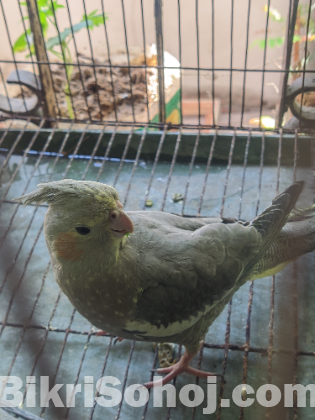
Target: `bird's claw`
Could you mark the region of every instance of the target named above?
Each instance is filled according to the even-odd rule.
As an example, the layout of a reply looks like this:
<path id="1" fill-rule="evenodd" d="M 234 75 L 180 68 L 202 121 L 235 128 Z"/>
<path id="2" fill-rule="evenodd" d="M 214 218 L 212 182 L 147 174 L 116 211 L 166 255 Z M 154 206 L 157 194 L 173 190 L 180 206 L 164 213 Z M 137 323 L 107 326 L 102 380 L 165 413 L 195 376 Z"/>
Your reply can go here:
<path id="1" fill-rule="evenodd" d="M 98 336 L 104 336 L 108 334 L 106 331 L 101 330 L 97 330 L 95 335 Z"/>
<path id="2" fill-rule="evenodd" d="M 116 337 L 114 341 L 114 346 L 117 342 L 118 341 L 120 342 L 124 340 L 123 339 L 122 337 Z"/>
<path id="3" fill-rule="evenodd" d="M 190 361 L 194 354 L 189 354 L 185 352 L 184 356 L 178 362 L 171 366 L 165 368 L 153 369 L 150 371 L 167 375 L 165 377 L 156 381 L 151 381 L 143 385 L 148 389 L 157 386 L 162 386 L 169 382 L 181 373 L 185 372 L 194 376 L 201 377 L 216 376 L 220 376 L 224 380 L 222 375 L 214 373 L 202 371 L 189 366 Z"/>
<path id="4" fill-rule="evenodd" d="M 98 336 L 105 336 L 109 334 L 107 332 L 102 330 L 98 330 L 95 335 Z M 122 337 L 116 337 L 114 341 L 114 346 L 117 342 L 118 341 L 120 342 L 124 340 L 123 339 Z"/>

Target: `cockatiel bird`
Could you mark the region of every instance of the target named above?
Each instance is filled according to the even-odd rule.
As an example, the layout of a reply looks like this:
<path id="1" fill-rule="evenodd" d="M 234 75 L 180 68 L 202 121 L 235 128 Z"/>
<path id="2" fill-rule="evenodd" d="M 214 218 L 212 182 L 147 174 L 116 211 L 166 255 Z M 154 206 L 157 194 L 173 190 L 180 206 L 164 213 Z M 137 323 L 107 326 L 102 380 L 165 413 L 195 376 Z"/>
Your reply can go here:
<path id="1" fill-rule="evenodd" d="M 187 372 L 200 377 L 214 374 L 191 368 L 189 364 L 211 324 L 218 316 L 237 290 L 248 280 L 276 273 L 291 261 L 315 248 L 315 206 L 302 210 L 292 210 L 303 188 L 304 182 L 296 182 L 275 198 L 270 206 L 251 222 L 236 221 L 218 218 L 187 218 L 162 212 L 124 211 L 116 190 L 112 186 L 90 181 L 68 180 L 39 184 L 36 191 L 14 200 L 26 204 L 47 202 L 50 206 L 45 217 L 44 231 L 55 277 L 59 285 L 76 309 L 94 325 L 118 337 L 141 341 L 174 342 L 185 346 L 185 352 L 177 364 L 157 371 L 168 374 L 161 380 L 144 384 L 148 387 L 167 383 L 181 372 Z"/>

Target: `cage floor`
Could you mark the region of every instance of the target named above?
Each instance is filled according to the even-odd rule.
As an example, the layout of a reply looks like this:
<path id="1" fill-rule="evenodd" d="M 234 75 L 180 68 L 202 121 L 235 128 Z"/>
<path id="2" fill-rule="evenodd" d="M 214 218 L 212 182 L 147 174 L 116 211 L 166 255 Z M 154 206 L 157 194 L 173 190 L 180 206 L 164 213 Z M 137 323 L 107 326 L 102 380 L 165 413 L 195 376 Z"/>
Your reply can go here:
<path id="1" fill-rule="evenodd" d="M 14 375 L 22 378 L 24 393 L 26 376 L 35 376 L 38 384 L 40 376 L 49 376 L 50 388 L 55 384 L 83 384 L 84 376 L 94 376 L 94 384 L 101 376 L 114 376 L 122 382 L 117 388 L 122 391 L 131 384 L 148 382 L 152 376 L 150 369 L 157 367 L 157 358 L 151 343 L 123 341 L 113 346 L 113 337 L 95 335 L 95 330 L 72 306 L 55 283 L 43 234 L 43 221 L 47 206 L 20 206 L 11 201 L 15 197 L 33 191 L 38 183 L 65 178 L 95 180 L 115 186 L 127 210 L 142 210 L 146 199 L 153 200 L 153 206 L 146 211 L 161 210 L 189 216 L 226 216 L 250 220 L 272 202 L 272 198 L 295 180 L 303 180 L 307 183 L 297 205 L 308 206 L 313 202 L 314 175 L 312 158 L 312 139 L 276 135 L 270 136 L 233 133 L 204 135 L 156 132 L 150 134 L 144 131 L 126 133 L 86 131 L 75 133 L 46 130 L 20 132 L 7 130 L 0 132 L 0 274 L 0 376 Z M 210 328 L 203 347 L 193 361 L 194 367 L 223 374 L 225 382 L 218 378 L 216 412 L 206 418 L 212 419 L 292 418 L 297 413 L 299 419 L 307 419 L 314 414 L 308 403 L 306 408 L 283 408 L 283 384 L 315 384 L 315 347 L 313 331 L 315 312 L 314 255 L 309 254 L 290 264 L 277 276 L 257 280 L 242 287 Z M 179 390 L 186 384 L 196 383 L 196 378 L 183 374 L 174 381 L 177 391 L 175 408 L 153 407 L 151 395 L 148 404 L 137 408 L 131 407 L 125 402 L 109 409 L 101 406 L 85 407 L 82 393 L 75 396 L 75 407 L 67 408 L 41 408 L 38 394 L 35 408 L 24 407 L 27 411 L 49 419 L 164 419 L 204 419 L 203 408 L 207 407 L 207 401 L 194 408 L 185 407 L 179 400 Z M 232 402 L 232 390 L 244 381 L 256 390 L 263 384 L 274 383 L 282 392 L 282 402 L 270 410 L 256 402 L 244 410 Z M 173 193 L 183 193 L 184 202 L 173 203 Z M 230 408 L 220 407 L 221 398 L 231 399 Z M 199 379 L 198 383 L 207 395 L 206 379 Z M 58 391 L 65 405 L 65 385 Z M 182 349 L 176 345 L 176 358 Z"/>

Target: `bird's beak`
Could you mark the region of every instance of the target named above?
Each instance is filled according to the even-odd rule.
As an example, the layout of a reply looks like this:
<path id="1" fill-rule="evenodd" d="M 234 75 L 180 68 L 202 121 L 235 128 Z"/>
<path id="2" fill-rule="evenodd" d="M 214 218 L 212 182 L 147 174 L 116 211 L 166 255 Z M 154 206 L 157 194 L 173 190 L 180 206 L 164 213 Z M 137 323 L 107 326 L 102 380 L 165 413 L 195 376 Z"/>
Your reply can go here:
<path id="1" fill-rule="evenodd" d="M 110 228 L 114 236 L 118 238 L 121 238 L 128 233 L 133 233 L 134 228 L 133 224 L 131 220 L 123 210 L 123 206 L 118 200 L 117 202 L 117 210 L 113 210 L 110 214 Z"/>

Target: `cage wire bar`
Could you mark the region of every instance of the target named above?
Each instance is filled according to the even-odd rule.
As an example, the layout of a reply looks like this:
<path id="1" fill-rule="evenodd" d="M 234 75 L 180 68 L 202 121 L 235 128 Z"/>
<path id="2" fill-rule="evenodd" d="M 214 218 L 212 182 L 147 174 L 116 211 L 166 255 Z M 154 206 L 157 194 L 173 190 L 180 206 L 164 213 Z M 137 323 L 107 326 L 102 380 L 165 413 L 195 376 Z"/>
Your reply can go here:
<path id="1" fill-rule="evenodd" d="M 155 7 L 154 9 L 155 15 L 156 37 L 157 51 L 158 77 L 159 101 L 159 121 L 163 123 L 165 122 L 165 95 L 164 72 L 164 58 L 163 35 L 163 17 L 162 19 L 163 1 L 161 0 L 155 0 Z"/>
<path id="2" fill-rule="evenodd" d="M 165 72 L 178 69 L 180 73 L 180 114 L 182 114 L 182 96 L 185 89 L 185 73 L 193 71 L 197 78 L 196 95 L 198 107 L 198 121 L 194 124 L 184 124 L 194 128 L 227 128 L 248 129 L 248 125 L 244 120 L 244 114 L 246 109 L 248 76 L 261 73 L 261 94 L 257 105 L 258 127 L 252 127 L 253 130 L 262 130 L 261 120 L 264 110 L 264 101 L 267 75 L 282 76 L 281 91 L 276 129 L 282 128 L 283 115 L 288 107 L 286 95 L 289 76 L 302 74 L 302 99 L 304 94 L 304 77 L 313 72 L 307 68 L 309 36 L 305 36 L 304 61 L 301 56 L 302 70 L 290 68 L 292 47 L 295 30 L 299 0 L 290 0 L 288 4 L 286 40 L 282 68 L 267 68 L 267 58 L 268 50 L 270 19 L 274 9 L 271 0 L 267 0 L 266 20 L 261 67 L 252 68 L 248 63 L 250 51 L 252 47 L 251 23 L 253 12 L 253 6 L 251 0 L 247 2 L 244 62 L 244 67 L 232 66 L 235 59 L 235 25 L 234 21 L 235 7 L 233 0 L 230 4 L 230 18 L 229 63 L 227 67 L 215 65 L 218 53 L 216 34 L 216 16 L 218 16 L 218 5 L 212 0 L 210 21 L 211 41 L 211 66 L 202 66 L 201 61 L 201 49 L 200 44 L 205 32 L 200 29 L 199 16 L 202 11 L 198 0 L 190 2 L 195 5 L 196 66 L 183 65 L 181 13 L 181 1 L 177 1 L 178 49 L 179 67 L 164 65 L 165 41 L 163 34 L 163 0 L 153 0 L 154 12 L 156 51 L 157 62 L 152 65 L 147 57 L 146 38 L 146 5 L 139 0 L 143 43 L 144 62 L 140 65 L 130 61 L 127 21 L 126 22 L 125 2 L 121 0 L 121 21 L 124 37 L 126 64 L 116 64 L 112 62 L 106 19 L 106 7 L 103 0 L 100 3 L 107 54 L 107 62 L 96 61 L 92 40 L 91 23 L 86 5 L 83 0 L 84 19 L 81 23 L 86 30 L 90 59 L 83 61 L 78 49 L 76 39 L 77 25 L 73 25 L 69 4 L 69 0 L 65 0 L 69 27 L 67 31 L 61 29 L 57 15 L 58 11 L 53 0 L 47 0 L 47 7 L 49 6 L 59 42 L 61 59 L 58 63 L 63 67 L 68 88 L 66 99 L 74 114 L 65 116 L 61 111 L 55 84 L 50 85 L 51 74 L 47 73 L 45 77 L 40 73 L 48 68 L 52 72 L 52 65 L 57 65 L 49 57 L 49 48 L 42 43 L 43 37 L 37 14 L 33 9 L 37 3 L 29 1 L 28 5 L 32 30 L 40 35 L 33 40 L 36 54 L 36 61 L 33 57 L 29 36 L 26 37 L 27 48 L 31 61 L 23 59 L 14 52 L 13 45 L 12 30 L 9 26 L 4 4 L 1 0 L 1 12 L 5 25 L 5 30 L 12 53 L 12 60 L 0 58 L 1 66 L 13 63 L 17 74 L 18 83 L 22 84 L 18 67 L 32 63 L 38 66 L 46 107 L 49 105 L 49 111 L 44 109 L 44 114 L 47 120 L 66 121 L 73 120 L 85 123 L 89 121 L 95 124 L 106 122 L 127 122 L 117 113 L 121 101 L 115 88 L 113 71 L 127 71 L 129 80 L 129 92 L 124 93 L 131 110 L 128 122 L 149 124 L 150 128 L 161 128 L 168 118 L 165 112 L 166 101 Z M 228 120 L 227 125 L 220 124 L 216 119 L 214 104 L 212 108 L 212 125 L 201 124 L 201 76 L 207 74 L 211 75 L 211 97 L 212 103 L 222 87 L 216 79 L 223 77 L 225 73 L 229 75 L 226 88 L 228 92 L 227 97 Z M 146 107 L 146 120 L 139 121 L 135 105 L 137 98 L 134 71 L 145 70 L 145 89 L 143 93 L 143 103 Z M 108 119 L 104 111 L 104 105 L 100 98 L 99 71 L 109 71 L 111 88 L 107 91 L 111 98 L 112 113 Z M 74 100 L 74 94 L 69 69 L 78 69 L 79 81 L 83 91 L 82 99 L 85 103 L 87 117 L 81 118 Z M 158 122 L 149 115 L 151 103 L 148 88 L 148 73 L 152 70 L 157 71 Z M 235 77 L 239 74 L 243 75 L 239 124 L 233 124 L 231 118 L 233 106 L 237 96 L 233 91 L 235 84 Z M 91 106 L 86 98 L 93 93 L 87 89 L 81 67 L 91 68 L 96 83 L 93 89 L 95 113 L 91 115 Z M 68 62 L 62 44 L 69 35 L 73 41 L 75 60 Z M 306 33 L 311 34 L 310 29 L 312 0 L 308 4 L 308 13 L 306 19 Z M 172 127 L 177 129 L 186 122 L 179 118 L 178 122 L 172 122 Z M 11 107 L 11 102 L 4 82 L 4 92 L 7 104 Z M 26 32 L 25 19 L 19 3 L 19 12 Z M 26 110 L 25 92 L 21 89 L 20 95 Z M 38 115 L 32 115 L 34 122 L 41 119 Z M 0 116 L 2 118 L 8 118 L 8 112 Z M 311 127 L 298 126 L 305 131 Z M 300 107 L 300 122 L 302 115 L 302 107 Z M 13 111 L 12 115 L 18 116 Z"/>
<path id="3" fill-rule="evenodd" d="M 11 199 L 34 190 L 38 183 L 67 178 L 105 182 L 116 188 L 127 210 L 150 210 L 146 205 L 148 199 L 153 199 L 153 209 L 175 213 L 186 217 L 215 216 L 251 220 L 269 204 L 274 196 L 295 180 L 304 179 L 307 185 L 300 201 L 308 207 L 311 195 L 315 197 L 315 160 L 314 129 L 302 125 L 302 106 L 297 128 L 281 127 L 287 105 L 286 98 L 288 79 L 294 74 L 302 74 L 301 103 L 306 92 L 305 81 L 314 71 L 307 68 L 308 48 L 312 1 L 308 2 L 303 69 L 290 68 L 292 47 L 299 2 L 292 0 L 288 3 L 283 69 L 267 69 L 269 29 L 273 2 L 268 0 L 261 68 L 252 68 L 250 62 L 250 27 L 254 4 L 248 0 L 244 12 L 246 27 L 244 42 L 244 67 L 235 67 L 237 18 L 236 2 L 230 1 L 229 61 L 227 66 L 216 66 L 218 45 L 216 39 L 218 2 L 211 0 L 209 22 L 211 64 L 202 65 L 200 15 L 203 5 L 198 0 L 192 1 L 194 13 L 190 21 L 196 35 L 196 65 L 183 65 L 185 41 L 184 2 L 177 0 L 178 67 L 165 65 L 166 30 L 163 18 L 167 4 L 161 0 L 152 1 L 155 20 L 156 63 L 151 63 L 147 54 L 147 2 L 138 1 L 144 63 L 132 63 L 129 40 L 127 0 L 119 1 L 126 59 L 126 64 L 115 64 L 105 0 L 100 1 L 107 62 L 97 61 L 88 21 L 89 5 L 82 0 L 90 56 L 83 60 L 80 54 L 69 0 L 65 0 L 76 60 L 68 62 L 62 49 L 62 62 L 74 118 L 62 115 L 54 84 L 55 114 L 18 115 L 14 112 L 1 115 L 0 122 L 9 119 L 6 126 L 0 126 L 0 332 L 1 376 L 19 375 L 30 376 L 50 376 L 49 389 L 59 383 L 83 384 L 83 377 L 94 375 L 95 381 L 106 375 L 119 376 L 122 392 L 129 384 L 149 382 L 155 374 L 149 370 L 158 367 L 159 353 L 145 343 L 125 341 L 115 344 L 112 336 L 97 337 L 95 329 L 75 311 L 55 285 L 43 234 L 43 218 L 48 205 L 27 205 L 24 210 Z M 315 296 L 313 255 L 301 258 L 282 272 L 269 278 L 256 280 L 241 288 L 211 327 L 194 360 L 195 367 L 219 373 L 217 392 L 218 404 L 213 419 L 276 418 L 306 418 L 313 413 L 310 407 L 300 408 L 295 395 L 292 407 L 277 406 L 265 409 L 256 403 L 246 409 L 231 405 L 229 412 L 221 401 L 231 397 L 233 386 L 248 383 L 257 388 L 264 383 L 274 383 L 281 387 L 286 383 L 314 383 L 314 347 L 311 321 L 315 315 L 311 299 Z M 50 419 L 116 419 L 202 419 L 204 404 L 197 407 L 152 407 L 152 390 L 149 401 L 142 407 L 131 410 L 123 399 L 116 408 L 104 409 L 94 400 L 91 407 L 84 407 L 81 396 L 72 394 L 71 398 L 79 404 L 74 407 L 26 407 L 27 384 L 23 384 L 23 409 L 7 408 L 8 412 L 33 420 L 44 417 Z M 101 68 L 108 73 L 112 105 L 111 119 L 104 116 L 98 87 L 94 93 L 99 118 L 94 115 L 86 94 L 82 96 L 88 117 L 79 119 L 67 68 L 78 69 L 80 88 L 86 93 L 85 69 L 91 69 L 97 87 Z M 217 76 L 227 74 L 228 125 L 219 124 L 212 106 L 212 125 L 202 124 L 201 101 L 201 79 L 203 74 L 210 74 L 209 98 L 214 102 L 218 90 Z M 266 131 L 260 122 L 264 111 L 266 79 L 270 74 L 282 76 L 277 128 L 272 132 Z M 165 76 L 167 70 L 179 70 L 180 121 L 176 123 L 167 122 Z M 255 74 L 261 74 L 261 93 L 258 105 L 259 125 L 249 128 L 245 120 L 248 78 Z M 186 72 L 196 74 L 197 122 L 187 124 L 182 114 Z M 12 60 L 0 58 L 0 74 L 7 103 L 11 105 L 1 66 L 12 63 L 16 71 L 23 65 L 54 68 L 47 50 L 45 58 L 20 59 L 12 49 Z M 117 72 L 122 69 L 127 76 L 126 91 L 130 107 L 129 121 L 121 119 L 117 89 Z M 145 82 L 144 99 L 146 120 L 137 120 L 134 72 L 143 69 Z M 158 120 L 151 120 L 148 82 L 152 70 L 157 74 Z M 232 88 L 239 73 L 242 79 L 239 124 L 232 125 L 233 100 L 237 97 Z M 207 393 L 205 380 L 182 376 L 172 381 L 178 390 L 185 384 L 196 383 Z M 49 0 L 60 46 L 63 35 L 54 2 Z M 0 0 L 8 42 L 13 45 L 6 10 L 7 2 Z M 176 345 L 174 357 L 178 359 L 184 350 Z M 19 129 L 14 118 L 25 119 L 25 125 Z M 181 192 L 183 198 L 178 202 L 173 201 L 173 194 Z M 0 385 L 0 399 L 6 384 L 4 380 Z M 25 91 L 21 88 L 20 99 L 25 102 Z M 65 390 L 59 392 L 65 403 Z M 32 47 L 26 37 L 29 54 Z M 18 11 L 23 20 L 22 7 Z"/>
<path id="4" fill-rule="evenodd" d="M 286 44 L 284 60 L 283 59 L 285 69 L 288 69 L 290 67 L 292 50 L 292 45 L 295 25 L 297 14 L 298 5 L 299 1 L 294 1 L 293 11 L 291 14 L 292 2 L 290 2 L 289 7 L 287 26 L 287 31 Z M 289 73 L 285 72 L 282 77 L 282 94 L 280 100 L 280 106 L 277 126 L 281 126 L 282 121 L 284 112 L 285 104 L 285 95 L 287 87 Z M 270 8 L 269 4 L 268 5 Z M 291 16 L 292 13 L 292 18 Z"/>
<path id="5" fill-rule="evenodd" d="M 87 143 L 87 138 L 92 135 L 87 127 L 74 141 L 71 127 L 60 135 L 56 129 L 51 130 L 43 129 L 44 119 L 40 127 L 30 136 L 25 128 L 20 132 L 7 129 L 0 139 L 2 151 L 8 143 L 13 145 L 5 152 L 8 158 L 1 164 L 1 175 L 10 167 L 10 159 L 21 156 L 3 191 L 0 206 L 12 206 L 2 230 L 1 249 L 6 255 L 12 233 L 12 227 L 15 225 L 19 206 L 12 202 L 10 198 L 19 194 L 27 193 L 39 179 L 48 181 L 59 175 L 58 165 L 62 164 L 62 178 L 67 178 L 77 163 L 83 162 L 84 169 L 80 179 L 89 179 L 102 180 L 109 165 L 114 165 L 115 170 L 105 176 L 111 176 L 113 186 L 121 189 L 122 181 L 124 186 L 120 194 L 123 201 L 127 206 L 138 179 L 142 152 L 146 143 L 151 144 L 150 138 L 153 134 L 145 130 L 137 134 L 139 146 L 135 148 L 132 139 L 136 134 L 126 133 L 116 156 L 120 156 L 119 160 L 112 155 L 120 133 L 115 130 L 108 134 L 105 127 Z M 177 212 L 187 217 L 192 216 L 189 184 L 194 188 L 196 166 L 203 162 L 204 168 L 199 201 L 195 206 L 196 211 L 200 207 L 199 214 L 204 215 L 203 204 L 208 189 L 214 186 L 212 181 L 209 185 L 208 177 L 218 166 L 217 158 L 222 142 L 226 141 L 226 166 L 222 173 L 221 198 L 216 206 L 218 215 L 226 215 L 227 202 L 231 206 L 231 200 L 229 190 L 235 183 L 240 185 L 238 196 L 232 203 L 238 205 L 237 217 L 244 217 L 248 211 L 247 191 L 245 187 L 252 175 L 247 175 L 248 170 L 252 172 L 251 163 L 259 158 L 254 184 L 258 190 L 250 195 L 256 196 L 252 206 L 253 215 L 257 214 L 261 206 L 264 167 L 266 163 L 267 180 L 269 178 L 270 158 L 275 163 L 275 169 L 272 183 L 276 191 L 280 191 L 280 181 L 287 183 L 292 181 L 283 178 L 288 169 L 288 161 L 292 160 L 292 180 L 297 178 L 297 172 L 302 170 L 298 163 L 305 162 L 305 152 L 311 157 L 309 150 L 313 143 L 312 139 L 299 138 L 297 131 L 294 136 L 289 137 L 282 133 L 277 141 L 275 136 L 272 140 L 277 142 L 278 155 L 271 157 L 270 150 L 274 146 L 265 132 L 261 139 L 251 131 L 246 136 L 234 130 L 225 140 L 219 132 L 214 134 L 205 162 L 204 153 L 198 153 L 199 147 L 205 145 L 204 138 L 197 132 L 190 145 L 190 161 L 185 164 L 186 170 L 185 199 Z M 105 375 L 109 357 L 112 351 L 112 338 L 108 337 L 107 348 L 101 342 L 107 338 L 98 338 L 98 343 L 91 341 L 96 333 L 86 323 L 83 330 L 74 325 L 76 313 L 69 304 L 67 309 L 68 321 L 62 328 L 55 325 L 61 293 L 57 293 L 46 325 L 34 320 L 34 316 L 47 282 L 54 281 L 47 278 L 50 271 L 50 263 L 47 255 L 47 264 L 42 269 L 42 276 L 32 304 L 27 310 L 20 307 L 18 295 L 28 270 L 32 270 L 32 259 L 38 242 L 42 236 L 43 222 L 34 223 L 37 213 L 41 208 L 44 212 L 46 205 L 30 206 L 32 216 L 21 232 L 20 244 L 11 259 L 1 283 L 0 294 L 3 300 L 6 289 L 11 290 L 11 297 L 7 305 L 2 306 L 4 313 L 1 321 L 0 346 L 7 328 L 20 331 L 18 340 L 14 345 L 8 370 L 2 375 L 11 375 L 25 344 L 25 336 L 29 330 L 44 331 L 39 346 L 34 349 L 34 361 L 28 368 L 27 376 L 33 376 L 36 371 L 47 372 L 49 355 L 42 360 L 49 335 L 60 335 L 61 345 L 55 366 L 50 372 L 52 379 L 50 386 L 60 382 L 56 379 L 60 373 L 63 358 L 67 359 L 66 346 L 71 345 L 72 337 L 77 336 L 87 337 L 82 342 L 82 350 L 76 355 L 79 362 L 77 369 L 70 373 L 74 384 L 79 383 L 80 377 L 86 358 L 95 346 L 104 349 L 104 365 L 99 361 L 99 378 Z M 220 382 L 219 399 L 226 398 L 226 388 L 229 381 L 227 377 L 231 355 L 230 351 L 244 353 L 239 381 L 247 382 L 248 366 L 253 364 L 248 359 L 251 354 L 259 354 L 268 356 L 268 382 L 272 383 L 273 371 L 272 361 L 276 354 L 292 354 L 291 350 L 275 347 L 273 340 L 275 308 L 275 295 L 276 285 L 274 277 L 271 282 L 269 333 L 269 342 L 266 347 L 254 346 L 250 343 L 251 333 L 257 334 L 256 330 L 251 330 L 252 304 L 255 296 L 253 283 L 243 293 L 248 296 L 246 324 L 244 344 L 237 344 L 230 339 L 233 328 L 233 310 L 236 297 L 222 316 L 227 318 L 224 342 L 210 342 L 206 340 L 199 353 L 198 367 L 203 362 L 204 354 L 210 349 L 224 350 L 222 372 L 224 379 Z M 160 210 L 169 211 L 168 197 L 171 184 L 180 174 L 183 146 L 187 139 L 187 134 L 166 133 L 166 124 L 163 132 L 156 132 L 155 152 L 150 177 L 145 174 L 147 187 L 142 197 L 137 197 L 140 207 L 146 198 L 152 196 L 152 186 L 164 164 L 165 154 L 162 147 L 172 142 L 173 152 L 168 155 L 168 162 L 164 171 L 165 181 L 158 199 Z M 294 317 L 294 346 L 295 366 L 294 377 L 296 382 L 298 357 L 310 357 L 313 361 L 314 351 L 298 350 L 297 343 L 297 301 L 295 296 Z M 122 389 L 126 388 L 128 380 L 134 354 L 140 351 L 140 343 L 132 343 L 123 373 Z M 34 161 L 28 174 L 23 182 L 17 184 L 17 177 L 30 158 Z M 13 273 L 24 251 L 28 250 L 20 277 L 14 281 Z M 51 161 L 51 169 L 48 174 L 40 175 L 39 168 L 45 165 L 43 161 Z M 58 414 L 51 408 L 44 408 L 36 415 L 42 415 L 48 410 L 50 414 L 48 418 L 60 418 Z M 93 418 L 100 409 L 95 402 L 87 418 Z M 152 407 L 147 404 L 143 409 L 143 414 L 135 418 L 145 418 L 147 411 L 152 414 Z M 56 153 L 50 152 L 57 136 L 60 146 Z M 199 418 L 201 413 L 197 407 L 191 411 L 192 418 Z M 9 315 L 19 307 L 19 316 L 11 321 Z M 152 352 L 151 361 L 153 369 L 156 365 L 157 353 Z M 34 227 L 33 243 L 28 242 L 27 236 Z M 115 418 L 119 418 L 123 405 L 122 401 L 117 410 Z M 298 272 L 294 267 L 293 275 L 296 289 Z M 69 418 L 72 408 L 68 407 L 65 412 L 65 418 Z M 175 409 L 169 408 L 165 414 L 168 419 Z M 218 406 L 217 418 L 221 418 L 223 408 Z M 145 380 L 153 377 L 148 368 Z M 314 182 L 310 173 L 308 177 L 310 185 Z M 240 408 L 240 417 L 244 419 L 244 410 Z M 235 181 L 236 171 L 235 164 L 240 177 Z M 259 154 L 252 155 L 258 146 Z M 131 148 L 135 159 L 130 159 Z M 45 139 L 38 142 L 39 137 L 44 135 Z M 101 143 L 107 137 L 107 146 Z M 85 155 L 87 146 L 91 155 Z M 314 154 L 310 165 L 314 166 Z M 20 142 L 26 143 L 27 147 L 22 144 L 19 149 Z M 190 207 L 189 213 L 183 209 Z M 13 137 L 15 141 L 10 141 L 9 137 Z M 34 154 L 34 149 L 38 149 L 38 153 Z M 95 168 L 95 162 L 101 162 Z M 125 167 L 129 165 L 130 170 Z M 129 180 L 124 179 L 126 175 Z M 117 346 L 115 352 L 119 351 Z"/>

